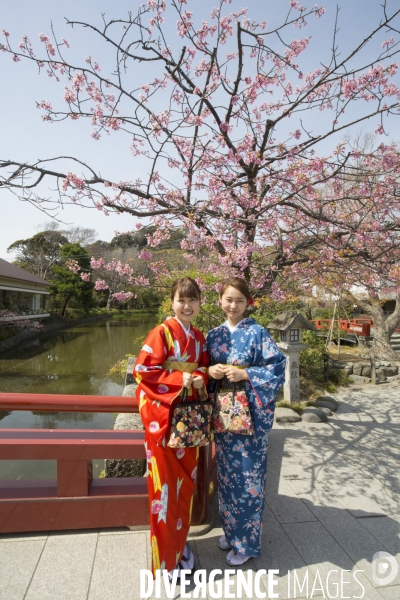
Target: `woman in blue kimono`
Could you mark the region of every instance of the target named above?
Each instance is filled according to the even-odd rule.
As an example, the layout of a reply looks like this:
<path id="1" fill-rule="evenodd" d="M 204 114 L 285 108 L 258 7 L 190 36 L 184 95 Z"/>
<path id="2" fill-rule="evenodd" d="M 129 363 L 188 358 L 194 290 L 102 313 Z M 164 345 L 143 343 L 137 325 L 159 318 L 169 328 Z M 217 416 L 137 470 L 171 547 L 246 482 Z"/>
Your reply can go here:
<path id="1" fill-rule="evenodd" d="M 260 556 L 267 467 L 268 434 L 273 424 L 276 396 L 284 380 L 285 358 L 267 331 L 253 319 L 244 317 L 245 310 L 251 300 L 250 292 L 245 279 L 231 278 L 223 283 L 220 294 L 221 307 L 227 318 L 222 325 L 210 331 L 207 337 L 207 344 L 212 366 L 208 370 L 210 377 L 219 381 L 220 389 L 232 388 L 235 382 L 236 389 L 245 389 L 255 431 L 254 436 L 229 432 L 215 433 L 219 503 L 219 510 L 224 534 L 217 543 L 221 549 L 230 551 L 226 559 L 229 566 L 239 566 L 251 558 Z M 215 380 L 211 385 L 211 393 L 215 388 Z"/>

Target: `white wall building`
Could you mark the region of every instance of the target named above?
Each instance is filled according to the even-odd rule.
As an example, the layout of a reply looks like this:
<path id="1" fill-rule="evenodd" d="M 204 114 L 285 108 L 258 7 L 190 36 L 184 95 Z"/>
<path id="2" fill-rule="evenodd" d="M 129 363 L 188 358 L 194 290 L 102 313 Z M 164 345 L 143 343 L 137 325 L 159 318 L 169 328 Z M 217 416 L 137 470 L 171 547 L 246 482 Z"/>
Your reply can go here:
<path id="1" fill-rule="evenodd" d="M 0 258 L 0 322 L 3 321 L 44 318 L 50 316 L 46 309 L 46 300 L 49 293 L 47 289 L 51 284 L 45 280 L 14 265 Z M 10 318 L 8 313 L 15 315 Z"/>

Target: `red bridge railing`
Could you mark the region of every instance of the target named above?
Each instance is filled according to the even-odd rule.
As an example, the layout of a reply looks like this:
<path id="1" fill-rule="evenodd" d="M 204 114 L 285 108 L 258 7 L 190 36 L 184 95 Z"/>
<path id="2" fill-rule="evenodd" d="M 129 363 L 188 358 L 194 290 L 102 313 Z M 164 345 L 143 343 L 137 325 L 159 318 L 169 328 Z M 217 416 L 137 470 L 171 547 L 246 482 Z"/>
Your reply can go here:
<path id="1" fill-rule="evenodd" d="M 0 429 L 0 460 L 57 460 L 57 480 L 0 480 L 0 533 L 131 526 L 145 526 L 149 524 L 149 512 L 146 478 L 108 478 L 92 479 L 92 459 L 145 459 L 143 430 L 118 431 L 87 429 Z M 0 411 L 23 410 L 57 412 L 119 412 L 132 413 L 139 412 L 135 398 L 111 396 L 91 396 L 13 393 L 0 393 Z M 215 480 L 215 458 L 211 444 L 200 449 L 196 487 L 192 515 L 192 524 L 197 525 L 207 521 L 210 484 Z"/>
<path id="2" fill-rule="evenodd" d="M 339 328 L 349 333 L 357 334 L 359 336 L 371 336 L 371 325 L 373 328 L 373 321 L 370 319 L 361 319 L 357 318 L 351 320 L 339 319 Z M 331 325 L 332 321 L 331 319 L 318 319 L 312 321 L 317 330 L 329 330 Z M 334 320 L 334 329 L 336 332 L 338 325 L 338 320 Z"/>
<path id="3" fill-rule="evenodd" d="M 350 320 L 343 319 L 339 319 L 339 327 L 349 333 L 353 333 L 362 336 L 369 336 L 373 335 L 373 329 L 374 325 L 373 320 L 367 317 L 363 318 L 358 317 Z M 329 330 L 332 320 L 330 319 L 318 319 L 312 321 L 317 329 L 321 330 L 325 329 Z M 334 320 L 334 328 L 337 332 L 337 326 L 338 320 Z M 394 330 L 396 333 L 400 333 L 400 327 Z"/>

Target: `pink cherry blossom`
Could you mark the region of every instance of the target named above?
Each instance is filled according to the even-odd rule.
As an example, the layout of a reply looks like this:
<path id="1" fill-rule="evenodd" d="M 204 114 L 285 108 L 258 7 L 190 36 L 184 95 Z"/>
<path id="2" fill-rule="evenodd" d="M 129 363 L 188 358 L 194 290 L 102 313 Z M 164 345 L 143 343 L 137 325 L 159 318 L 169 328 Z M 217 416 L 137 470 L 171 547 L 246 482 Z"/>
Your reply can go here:
<path id="1" fill-rule="evenodd" d="M 129 300 L 132 298 L 133 298 L 133 293 L 129 292 L 121 292 L 123 291 L 115 293 L 112 296 L 119 301 L 122 302 Z"/>
<path id="2" fill-rule="evenodd" d="M 64 96 L 64 100 L 69 104 L 74 103 L 76 100 L 76 96 L 72 90 L 66 87 L 65 89 Z"/>
<path id="3" fill-rule="evenodd" d="M 381 46 L 383 48 L 388 47 L 394 44 L 394 39 L 392 36 L 390 39 L 383 42 Z"/>
<path id="4" fill-rule="evenodd" d="M 108 288 L 108 286 L 104 280 L 97 279 L 95 283 L 94 288 L 97 291 L 103 290 L 107 290 Z"/>

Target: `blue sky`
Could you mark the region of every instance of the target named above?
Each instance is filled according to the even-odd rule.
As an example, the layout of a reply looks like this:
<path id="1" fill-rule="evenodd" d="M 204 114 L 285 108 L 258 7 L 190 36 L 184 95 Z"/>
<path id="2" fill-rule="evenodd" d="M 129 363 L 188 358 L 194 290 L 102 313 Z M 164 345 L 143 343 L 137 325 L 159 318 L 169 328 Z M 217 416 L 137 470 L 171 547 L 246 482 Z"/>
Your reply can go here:
<path id="1" fill-rule="evenodd" d="M 1 157 L 17 160 L 31 160 L 63 155 L 71 155 L 89 163 L 111 179 L 135 179 L 146 166 L 132 156 L 129 150 L 130 137 L 119 134 L 103 138 L 97 142 L 90 137 L 91 129 L 80 122 L 69 122 L 50 125 L 42 122 L 40 111 L 36 109 L 35 102 L 43 99 L 52 100 L 53 106 L 62 104 L 63 86 L 49 79 L 44 73 L 38 76 L 36 66 L 23 61 L 15 65 L 9 55 L 0 53 L 0 68 L 2 87 L 0 98 Z M 102 12 L 108 17 L 123 17 L 130 10 L 135 13 L 141 3 L 136 1 L 115 0 L 112 5 L 109 1 L 99 0 L 65 2 L 44 0 L 17 0 L 3 3 L 0 7 L 0 30 L 5 29 L 10 32 L 12 44 L 17 45 L 23 34 L 27 34 L 39 49 L 38 34 L 42 32 L 51 36 L 51 22 L 59 38 L 65 37 L 71 44 L 70 56 L 77 60 L 92 54 L 105 71 L 111 63 L 103 48 L 94 43 L 89 35 L 84 35 L 80 29 L 71 30 L 65 23 L 64 18 L 100 23 Z M 0 258 L 13 259 L 5 250 L 15 240 L 32 236 L 38 229 L 39 224 L 50 221 L 48 217 L 29 204 L 20 202 L 7 192 L 1 191 Z M 358 43 L 377 23 L 381 15 L 381 0 L 340 0 L 340 22 L 339 44 L 343 54 Z M 310 19 L 310 27 L 302 30 L 293 29 L 292 39 L 312 34 L 313 38 L 305 56 L 308 67 L 314 70 L 329 54 L 337 1 L 327 0 L 321 4 L 327 9 L 323 19 Z M 115 230 L 126 231 L 134 227 L 135 219 L 124 215 L 107 217 L 97 211 L 72 206 L 58 212 L 58 218 L 67 224 L 96 228 L 100 238 L 109 241 L 113 236 Z M 249 9 L 249 16 L 261 20 L 267 19 L 268 25 L 278 24 L 289 5 L 289 0 L 251 0 L 247 2 L 233 0 L 231 5 L 227 4 L 226 13 L 246 5 Z M 194 18 L 208 20 L 210 11 L 216 4 L 214 0 L 188 1 L 187 9 L 194 11 Z M 390 137 L 398 140 L 399 123 L 393 119 L 390 124 Z M 167 25 L 174 40 L 181 41 L 175 34 L 175 17 Z M 396 9 L 398 2 L 391 0 L 387 4 L 389 13 Z M 131 75 L 138 78 L 138 83 L 148 83 L 139 79 L 145 75 L 133 70 Z M 364 126 L 366 130 L 373 130 L 376 126 L 376 120 Z M 303 5 L 311 8 L 315 1 Z M 53 192 L 49 189 L 46 194 L 51 197 Z M 319 119 L 328 118 L 322 113 Z M 382 34 L 380 42 L 387 38 Z M 324 151 L 329 152 L 328 145 Z"/>

